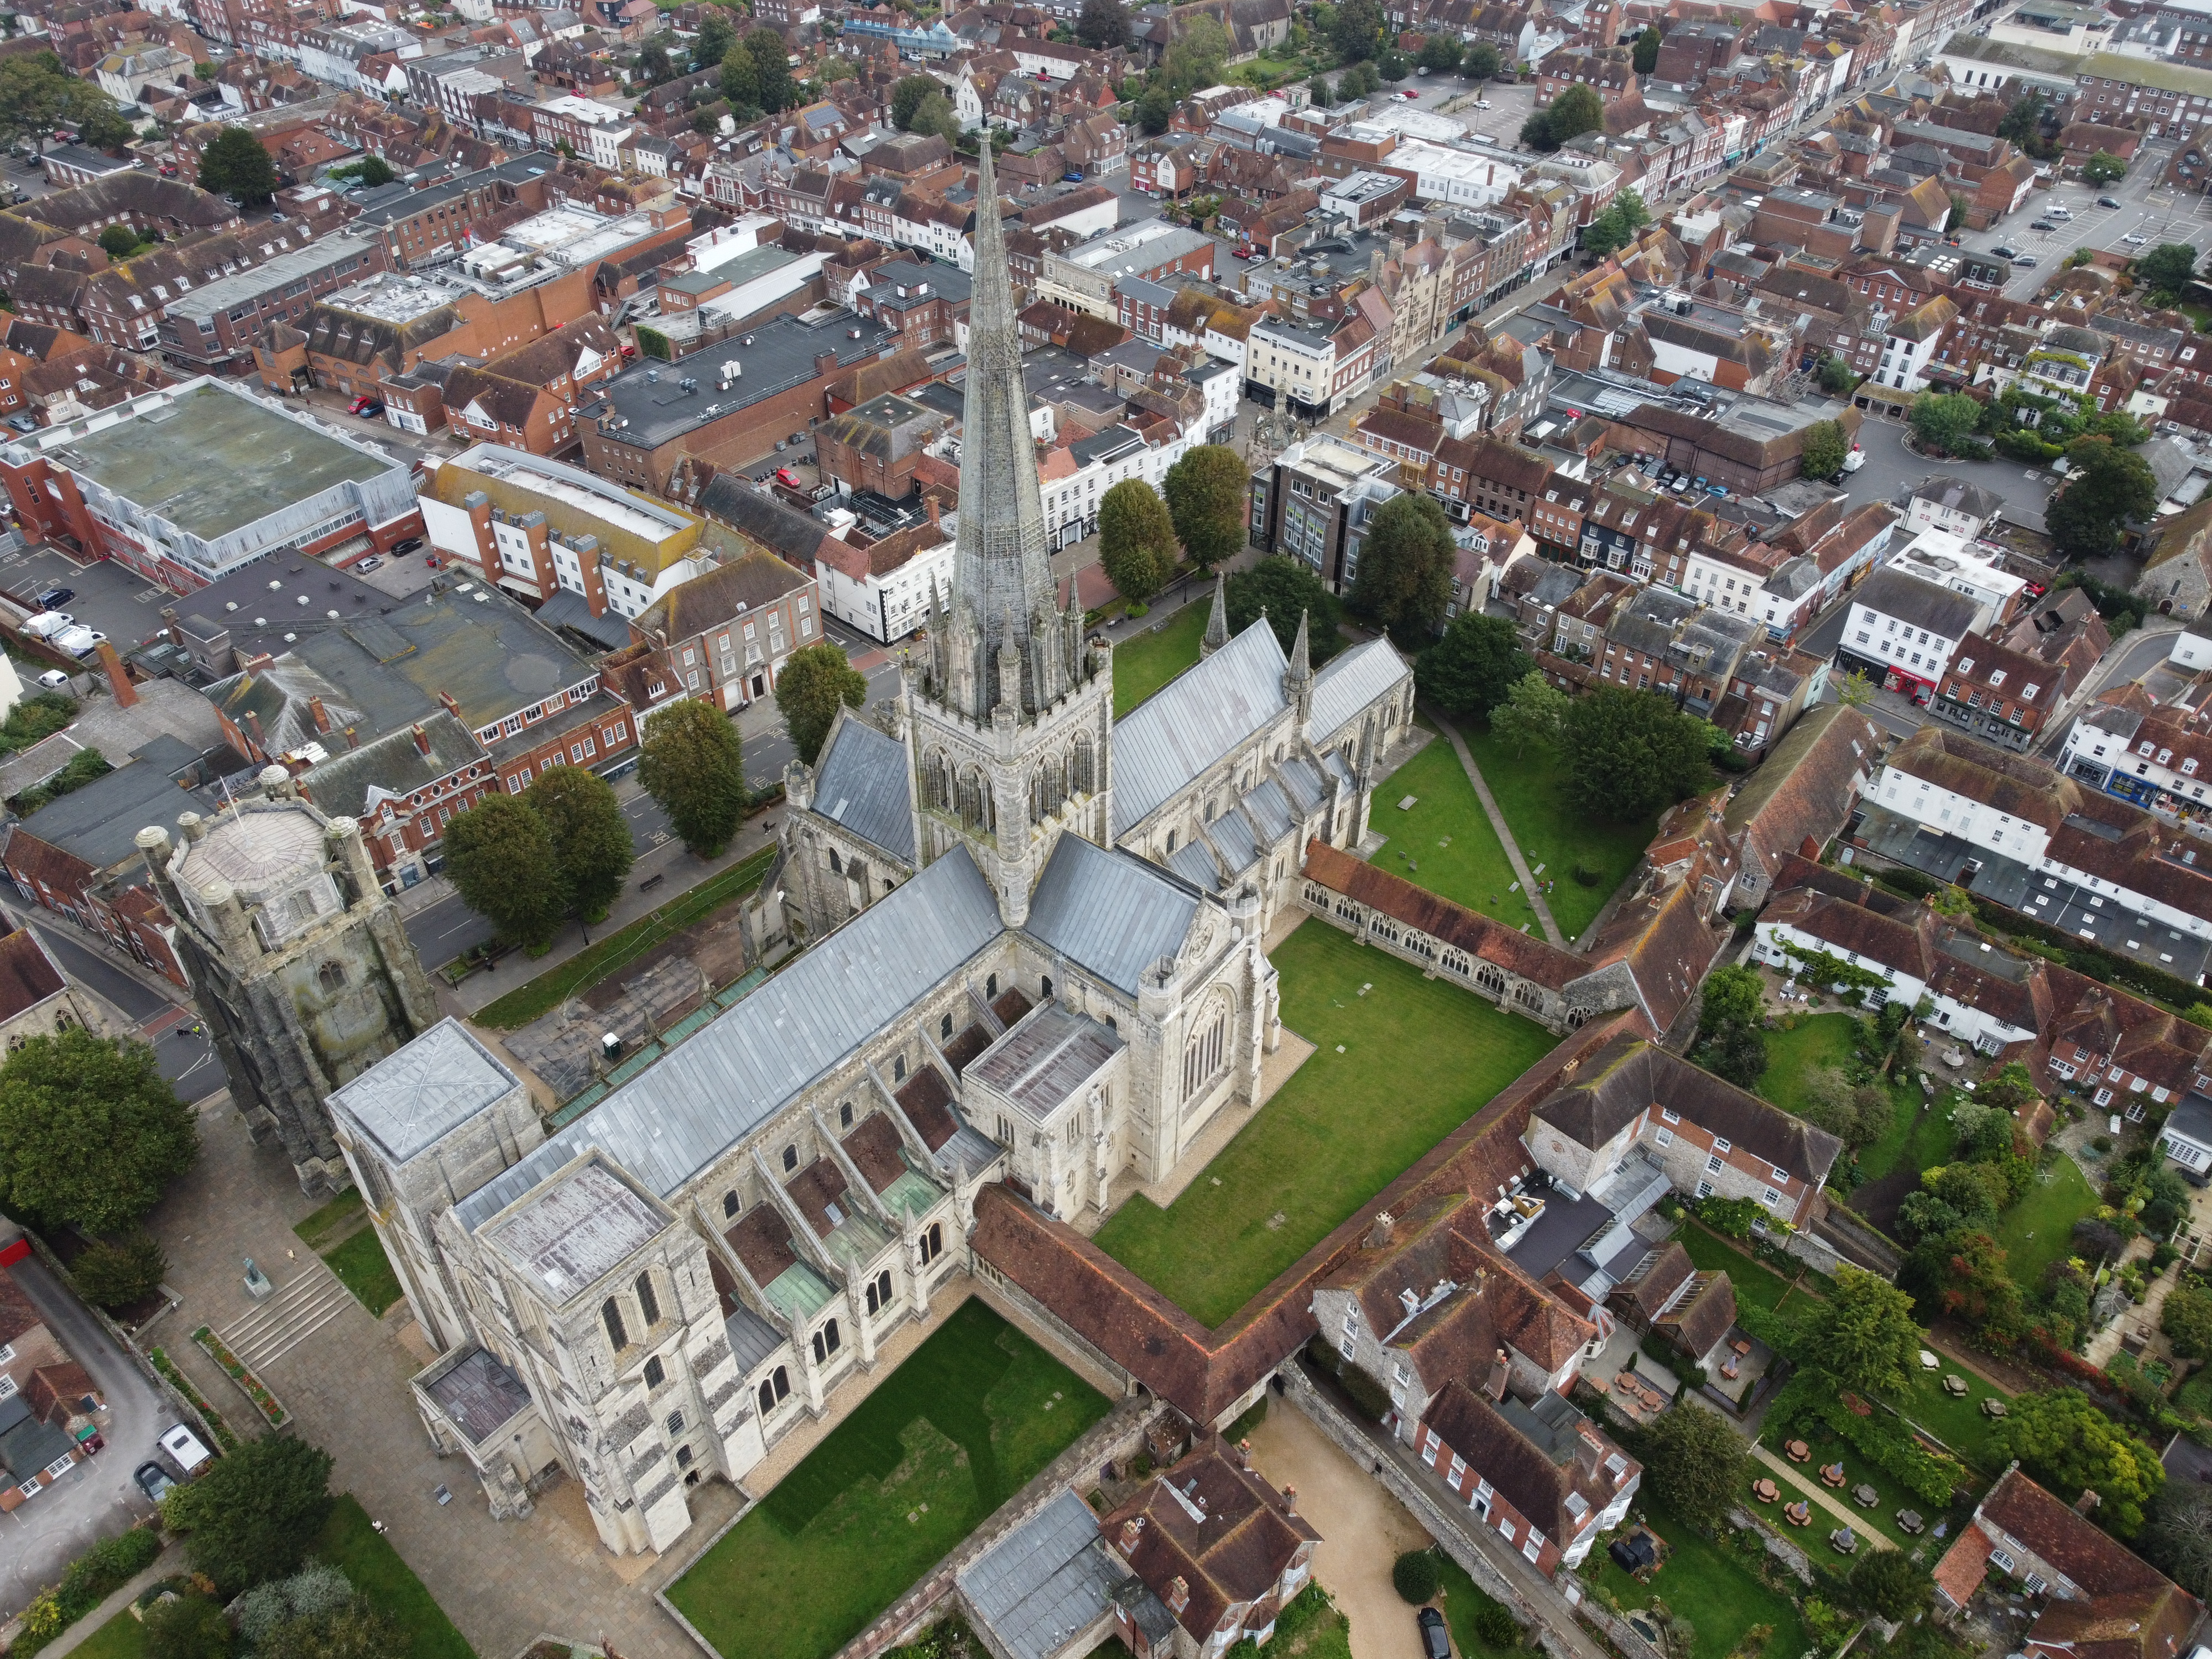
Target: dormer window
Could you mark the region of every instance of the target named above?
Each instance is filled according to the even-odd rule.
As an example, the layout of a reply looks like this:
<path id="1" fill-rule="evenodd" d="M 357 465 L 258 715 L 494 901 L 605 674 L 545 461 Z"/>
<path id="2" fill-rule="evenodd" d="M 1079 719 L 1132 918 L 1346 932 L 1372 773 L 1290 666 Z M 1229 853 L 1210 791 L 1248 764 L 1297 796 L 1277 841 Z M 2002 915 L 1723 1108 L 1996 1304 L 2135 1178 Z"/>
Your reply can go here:
<path id="1" fill-rule="evenodd" d="M 1987 678 L 1987 683 L 1992 689 L 2002 686 L 2006 677 L 2003 670 L 1993 670 Z"/>
<path id="2" fill-rule="evenodd" d="M 1958 672 L 1962 674 L 1971 673 L 1973 668 L 1973 659 L 1970 658 L 1961 659 L 1958 665 Z"/>

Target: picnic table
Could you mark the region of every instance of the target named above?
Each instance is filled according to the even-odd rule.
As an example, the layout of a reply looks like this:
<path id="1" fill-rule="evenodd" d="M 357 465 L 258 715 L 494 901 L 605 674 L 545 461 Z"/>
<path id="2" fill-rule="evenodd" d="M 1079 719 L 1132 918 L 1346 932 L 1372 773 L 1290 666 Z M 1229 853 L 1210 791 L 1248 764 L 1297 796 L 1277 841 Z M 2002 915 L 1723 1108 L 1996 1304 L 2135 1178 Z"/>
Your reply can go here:
<path id="1" fill-rule="evenodd" d="M 1784 1519 L 1791 1524 L 1802 1527 L 1809 1524 L 1811 1517 L 1809 1503 L 1802 1499 L 1784 1506 L 1783 1512 Z"/>
<path id="2" fill-rule="evenodd" d="M 1761 1477 L 1753 1482 L 1752 1489 L 1754 1498 L 1761 1503 L 1773 1503 L 1778 1496 L 1778 1487 L 1771 1478 Z"/>
<path id="3" fill-rule="evenodd" d="M 1802 1464 L 1809 1461 L 1811 1454 L 1809 1445 L 1802 1440 L 1790 1440 L 1784 1447 L 1785 1455 L 1790 1462 Z"/>
<path id="4" fill-rule="evenodd" d="M 1963 1377 L 1954 1373 L 1948 1373 L 1942 1378 L 1942 1386 L 1946 1392 L 1954 1397 L 1964 1398 L 1969 1392 L 1969 1386 Z"/>
<path id="5" fill-rule="evenodd" d="M 1879 1503 L 1879 1492 L 1869 1484 L 1862 1482 L 1852 1489 L 1852 1497 L 1860 1506 L 1871 1509 Z"/>
<path id="6" fill-rule="evenodd" d="M 1980 1409 L 1984 1415 L 1996 1419 L 2002 1419 L 2007 1416 L 2007 1407 L 2005 1402 L 1991 1395 L 1984 1399 L 1980 1403 Z"/>
<path id="7" fill-rule="evenodd" d="M 1896 1520 L 1899 1528 L 1910 1535 L 1918 1535 L 1924 1528 L 1924 1521 L 1917 1512 L 1905 1508 L 1897 1512 Z"/>
<path id="8" fill-rule="evenodd" d="M 1847 1477 L 1843 1465 L 1838 1462 L 1832 1465 L 1821 1468 L 1818 1473 L 1823 1484 L 1833 1488 L 1840 1488 L 1845 1485 Z"/>
<path id="9" fill-rule="evenodd" d="M 1857 1547 L 1857 1540 L 1850 1528 L 1847 1526 L 1838 1528 L 1830 1535 L 1829 1543 L 1838 1553 L 1847 1556 L 1854 1554 Z"/>

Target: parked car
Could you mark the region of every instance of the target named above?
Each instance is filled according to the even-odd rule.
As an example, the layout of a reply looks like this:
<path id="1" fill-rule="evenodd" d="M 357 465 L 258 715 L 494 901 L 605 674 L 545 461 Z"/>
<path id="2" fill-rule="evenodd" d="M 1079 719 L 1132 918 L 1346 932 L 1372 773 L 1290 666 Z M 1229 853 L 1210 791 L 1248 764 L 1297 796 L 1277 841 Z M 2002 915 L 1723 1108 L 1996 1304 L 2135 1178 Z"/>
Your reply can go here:
<path id="1" fill-rule="evenodd" d="M 2055 231 L 2057 228 L 2055 222 L 2048 218 L 2039 218 L 2031 222 L 2030 228 L 2039 231 Z"/>
<path id="2" fill-rule="evenodd" d="M 212 1462 L 212 1454 L 189 1428 L 179 1423 L 162 1431 L 159 1437 L 159 1444 L 174 1461 L 186 1479 L 191 1479 Z"/>
<path id="3" fill-rule="evenodd" d="M 358 416 L 377 404 L 379 400 L 373 394 L 365 394 L 356 397 L 349 407 L 349 413 Z"/>
<path id="4" fill-rule="evenodd" d="M 28 618 L 23 624 L 23 631 L 40 638 L 51 638 L 72 626 L 75 620 L 70 613 L 56 610 L 43 611 Z"/>
<path id="5" fill-rule="evenodd" d="M 390 550 L 394 556 L 408 555 L 418 550 L 425 544 L 422 538 L 410 538 L 395 544 Z"/>
<path id="6" fill-rule="evenodd" d="M 2018 258 L 2020 251 L 2001 244 L 1992 247 L 1990 252 L 1993 257 L 2009 261 Z"/>
<path id="7" fill-rule="evenodd" d="M 2121 240 L 2124 245 L 2132 246 L 2142 246 L 2148 242 L 2149 238 L 2144 234 L 2134 233 L 2124 236 Z"/>
<path id="8" fill-rule="evenodd" d="M 1842 470 L 1846 474 L 1854 473 L 1864 465 L 1866 458 L 1860 446 L 1855 443 L 1842 465 Z"/>
<path id="9" fill-rule="evenodd" d="M 357 573 L 367 574 L 380 568 L 384 562 L 383 557 L 377 556 L 372 556 L 361 561 L 353 568 Z"/>
<path id="10" fill-rule="evenodd" d="M 774 475 L 777 482 L 787 487 L 794 489 L 801 487 L 799 477 L 787 467 L 778 467 Z"/>
<path id="11" fill-rule="evenodd" d="M 134 1472 L 134 1480 L 150 1502 L 158 1504 L 165 1495 L 177 1484 L 157 1462 L 149 1461 L 139 1465 Z"/>
<path id="12" fill-rule="evenodd" d="M 2118 199 L 2108 196 L 2101 196 L 2097 198 L 2097 205 L 2101 208 L 2118 210 L 2124 205 Z"/>
<path id="13" fill-rule="evenodd" d="M 63 586 L 46 589 L 37 596 L 36 602 L 41 611 L 55 610 L 74 599 L 74 591 Z"/>
<path id="14" fill-rule="evenodd" d="M 2018 256 L 2012 261 L 2017 268 L 2033 268 L 2039 263 L 2034 256 L 2024 253 Z"/>
<path id="15" fill-rule="evenodd" d="M 52 643 L 58 649 L 80 659 L 90 654 L 107 636 L 100 631 L 77 625 L 52 638 Z"/>
<path id="16" fill-rule="evenodd" d="M 2072 216 L 2069 209 L 2063 205 L 2055 204 L 2046 208 L 2045 211 L 2049 217 L 2060 221 L 2069 220 Z"/>
<path id="17" fill-rule="evenodd" d="M 1444 1618 L 1438 1610 L 1431 1607 L 1424 1607 L 1416 1617 L 1425 1659 L 1451 1659 L 1450 1642 Z"/>
<path id="18" fill-rule="evenodd" d="M 1480 110 L 1486 110 L 1492 107 L 1492 101 L 1486 98 L 1479 98 L 1474 100 L 1474 107 Z"/>

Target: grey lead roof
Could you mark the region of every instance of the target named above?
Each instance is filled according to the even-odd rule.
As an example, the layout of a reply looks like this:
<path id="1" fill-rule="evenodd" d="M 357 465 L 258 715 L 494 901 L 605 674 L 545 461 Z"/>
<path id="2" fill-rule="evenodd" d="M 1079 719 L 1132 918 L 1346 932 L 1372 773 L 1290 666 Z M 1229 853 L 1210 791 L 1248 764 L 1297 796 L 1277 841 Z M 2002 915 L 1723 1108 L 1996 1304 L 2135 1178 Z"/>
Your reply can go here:
<path id="1" fill-rule="evenodd" d="M 664 1198 L 901 1015 L 1004 931 L 993 893 L 963 848 L 941 858 L 810 948 L 760 988 L 455 1208 L 461 1224 L 473 1230 L 587 1146 L 597 1145 L 623 1168 Z"/>
<path id="2" fill-rule="evenodd" d="M 1325 747 L 1333 735 L 1367 708 L 1403 683 L 1411 672 L 1387 638 L 1379 637 L 1346 650 L 1323 665 L 1316 674 L 1307 735 L 1315 744 Z"/>
<path id="3" fill-rule="evenodd" d="M 1123 835 L 1260 729 L 1285 706 L 1281 677 L 1287 664 L 1279 643 L 1264 619 L 1249 625 L 1225 647 L 1179 676 L 1114 726 L 1112 757 L 1114 834 Z"/>
<path id="4" fill-rule="evenodd" d="M 818 813 L 911 866 L 916 858 L 906 751 L 900 743 L 864 720 L 848 714 L 841 722 L 822 764 L 813 801 Z"/>
<path id="5" fill-rule="evenodd" d="M 520 1085 L 517 1077 L 458 1022 L 449 1016 L 333 1093 L 330 1102 L 375 1140 L 398 1163 L 411 1158 Z"/>
<path id="6" fill-rule="evenodd" d="M 739 1301 L 725 1321 L 726 1332 L 740 1376 L 747 1376 L 777 1350 L 786 1340 L 784 1334 Z"/>
<path id="7" fill-rule="evenodd" d="M 963 1571 L 958 1583 L 978 1616 L 1000 1639 L 993 1646 L 1019 1659 L 1048 1659 L 1110 1613 L 1112 1588 L 1127 1576 L 1100 1538 L 1096 1515 L 1073 1492 L 1064 1492 Z"/>
<path id="8" fill-rule="evenodd" d="M 491 1230 L 488 1238 L 517 1266 L 536 1279 L 556 1305 L 563 1304 L 641 1249 L 662 1230 L 665 1216 L 596 1157 L 538 1192 Z"/>
<path id="9" fill-rule="evenodd" d="M 1108 1064 L 1124 1044 L 1118 1034 L 1095 1019 L 1072 1011 L 1056 1000 L 1046 1000 L 1007 1032 L 971 1065 L 963 1081 L 982 1084 L 1041 1122 Z"/>
<path id="10" fill-rule="evenodd" d="M 1106 851 L 1075 835 L 1062 834 L 1031 900 L 1026 930 L 1036 939 L 1133 996 L 1145 971 L 1180 950 L 1201 901 L 1195 891 L 1170 873 L 1126 851 Z"/>

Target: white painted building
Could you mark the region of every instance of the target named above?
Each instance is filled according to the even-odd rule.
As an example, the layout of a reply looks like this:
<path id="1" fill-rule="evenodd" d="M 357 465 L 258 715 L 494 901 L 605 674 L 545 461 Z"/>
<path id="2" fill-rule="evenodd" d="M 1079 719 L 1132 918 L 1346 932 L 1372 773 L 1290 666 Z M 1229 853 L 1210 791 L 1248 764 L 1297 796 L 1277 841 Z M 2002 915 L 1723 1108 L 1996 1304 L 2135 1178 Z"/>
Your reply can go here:
<path id="1" fill-rule="evenodd" d="M 814 570 L 823 610 L 886 645 L 904 638 L 928 622 L 934 595 L 951 590 L 957 518 L 947 516 L 940 526 L 945 540 L 935 547 L 915 553 L 893 570 L 878 573 L 864 550 L 854 549 L 850 558 L 817 556 Z"/>
<path id="2" fill-rule="evenodd" d="M 2035 1036 L 2033 1028 L 2013 1024 L 1998 1012 L 1952 998 L 1911 968 L 1850 949 L 1844 942 L 1824 938 L 1820 932 L 1763 916 L 1755 929 L 1754 958 L 1785 975 L 1796 974 L 1812 953 L 1826 953 L 1884 977 L 1888 988 L 1868 993 L 1869 1004 L 1877 1006 L 1893 1000 L 1916 1006 L 1923 994 L 1935 1004 L 1930 1021 L 1947 1033 L 1986 1054 L 1994 1054 L 2008 1044 Z M 1983 942 L 1978 947 L 1996 967 L 2016 970 L 2022 967 L 2017 959 Z"/>
<path id="3" fill-rule="evenodd" d="M 1839 663 L 1860 668 L 1887 688 L 1930 696 L 1945 672 L 1958 645 L 1966 634 L 1986 629 L 1991 620 L 1992 608 L 1962 594 L 1890 566 L 1875 571 L 1855 591 L 1837 652 Z"/>

